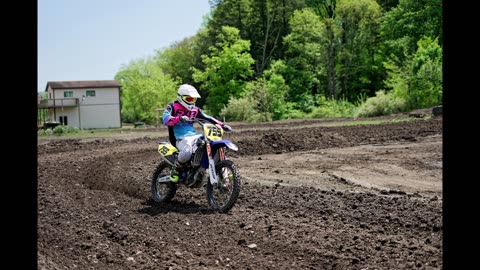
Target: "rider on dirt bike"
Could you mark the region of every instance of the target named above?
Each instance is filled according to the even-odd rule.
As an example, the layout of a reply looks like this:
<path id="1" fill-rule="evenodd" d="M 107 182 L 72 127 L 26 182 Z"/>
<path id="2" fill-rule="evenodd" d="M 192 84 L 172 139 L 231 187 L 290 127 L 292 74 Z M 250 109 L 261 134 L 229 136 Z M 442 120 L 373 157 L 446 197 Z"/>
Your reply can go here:
<path id="1" fill-rule="evenodd" d="M 219 124 L 225 131 L 232 131 L 231 127 L 212 117 L 207 115 L 199 108 L 195 106 L 195 102 L 200 96 L 195 87 L 187 84 L 183 84 L 178 88 L 177 95 L 177 101 L 169 103 L 164 111 L 162 119 L 164 125 L 168 126 L 170 142 L 179 149 L 179 153 L 171 171 L 170 180 L 176 183 L 179 181 L 179 175 L 184 164 L 189 161 L 193 151 L 193 146 L 201 135 L 194 128 L 192 123 L 186 122 L 186 120 L 195 118 L 204 119 L 214 124 Z"/>

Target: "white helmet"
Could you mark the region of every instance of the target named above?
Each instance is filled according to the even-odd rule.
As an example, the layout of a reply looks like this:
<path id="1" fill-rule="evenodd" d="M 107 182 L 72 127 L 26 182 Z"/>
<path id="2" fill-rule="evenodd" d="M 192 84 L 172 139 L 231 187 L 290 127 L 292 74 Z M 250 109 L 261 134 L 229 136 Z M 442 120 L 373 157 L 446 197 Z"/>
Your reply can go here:
<path id="1" fill-rule="evenodd" d="M 177 94 L 177 98 L 180 103 L 186 108 L 191 111 L 195 106 L 196 99 L 201 97 L 195 87 L 192 86 L 188 84 L 182 84 L 178 89 Z"/>

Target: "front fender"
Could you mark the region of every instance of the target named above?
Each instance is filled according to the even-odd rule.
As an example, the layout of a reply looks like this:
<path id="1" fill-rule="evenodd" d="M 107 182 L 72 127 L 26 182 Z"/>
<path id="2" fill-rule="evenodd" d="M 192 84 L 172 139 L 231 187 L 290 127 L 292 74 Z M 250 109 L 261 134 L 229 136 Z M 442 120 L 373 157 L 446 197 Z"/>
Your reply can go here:
<path id="1" fill-rule="evenodd" d="M 233 143 L 229 140 L 217 140 L 219 141 L 214 141 L 212 142 L 212 146 L 214 153 L 218 148 L 219 147 L 224 147 L 224 146 L 229 148 L 230 149 L 234 151 L 238 151 L 238 146 Z"/>

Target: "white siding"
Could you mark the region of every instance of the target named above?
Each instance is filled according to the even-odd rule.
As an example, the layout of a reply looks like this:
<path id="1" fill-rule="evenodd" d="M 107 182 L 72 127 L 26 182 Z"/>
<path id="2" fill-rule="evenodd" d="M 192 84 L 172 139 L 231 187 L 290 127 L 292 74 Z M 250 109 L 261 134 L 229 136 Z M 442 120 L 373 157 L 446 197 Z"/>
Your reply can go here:
<path id="1" fill-rule="evenodd" d="M 57 119 L 54 119 L 58 122 L 60 122 L 60 117 L 63 116 L 67 116 L 67 123 L 69 127 L 75 127 L 79 128 L 78 109 L 78 107 L 67 107 L 69 108 L 59 109 L 57 107 L 56 115 Z"/>
<path id="2" fill-rule="evenodd" d="M 81 93 L 80 108 L 80 114 L 81 128 L 117 128 L 121 127 L 120 111 L 119 96 L 119 92 L 118 88 L 102 88 L 98 89 L 91 88 L 87 89 L 76 90 Z M 95 90 L 95 97 L 86 97 L 86 91 Z"/>
<path id="3" fill-rule="evenodd" d="M 83 100 L 82 105 L 101 104 L 101 105 L 106 104 L 119 104 L 119 93 L 118 88 L 102 88 L 98 89 L 92 88 L 87 88 L 89 89 L 85 89 L 75 90 L 74 97 L 78 97 L 75 94 L 78 94 L 80 99 L 84 96 L 85 96 Z M 95 90 L 96 97 L 86 97 L 85 93 L 90 90 Z M 63 98 L 63 94 L 62 92 L 62 96 Z"/>
<path id="4" fill-rule="evenodd" d="M 81 128 L 117 128 L 121 127 L 121 123 L 119 110 L 119 106 L 114 104 L 110 105 L 106 105 L 80 105 L 80 114 Z"/>

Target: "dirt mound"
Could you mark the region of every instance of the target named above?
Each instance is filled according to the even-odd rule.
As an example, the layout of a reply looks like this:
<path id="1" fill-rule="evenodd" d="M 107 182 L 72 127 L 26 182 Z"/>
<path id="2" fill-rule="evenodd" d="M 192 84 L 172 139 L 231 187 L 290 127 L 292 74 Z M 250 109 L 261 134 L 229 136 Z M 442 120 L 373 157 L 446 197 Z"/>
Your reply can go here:
<path id="1" fill-rule="evenodd" d="M 238 201 L 229 214 L 219 214 L 209 210 L 204 189 L 191 189 L 181 186 L 172 202 L 156 207 L 150 201 L 150 178 L 160 159 L 156 150 L 158 141 L 167 140 L 164 134 L 156 138 L 144 137 L 127 140 L 119 140 L 111 137 L 98 139 L 62 139 L 38 142 L 38 269 L 418 269 L 443 269 L 443 228 L 441 187 L 429 185 L 425 180 L 441 182 L 442 158 L 441 145 L 442 117 L 372 125 L 326 126 L 317 121 L 285 121 L 263 125 L 242 123 L 232 124 L 236 131 L 227 137 L 238 144 L 240 151 L 227 153 L 239 166 L 243 186 Z M 392 179 L 398 182 L 398 189 L 371 188 L 362 183 L 370 180 L 362 172 L 369 176 L 379 175 L 379 179 Z M 400 186 L 409 184 L 409 189 Z"/>
<path id="2" fill-rule="evenodd" d="M 241 137 L 232 136 L 233 140 L 239 145 L 239 155 L 254 155 L 312 150 L 316 150 L 336 147 L 339 148 L 348 147 L 366 144 L 382 144 L 394 142 L 416 141 L 416 138 L 429 136 L 437 134 L 442 130 L 442 123 L 441 119 L 433 119 L 429 121 L 422 120 L 399 123 L 388 123 L 376 125 L 343 126 L 333 127 L 309 127 L 293 128 L 258 132 L 249 136 L 246 140 Z"/>

